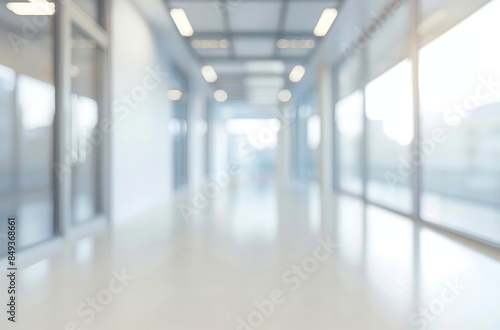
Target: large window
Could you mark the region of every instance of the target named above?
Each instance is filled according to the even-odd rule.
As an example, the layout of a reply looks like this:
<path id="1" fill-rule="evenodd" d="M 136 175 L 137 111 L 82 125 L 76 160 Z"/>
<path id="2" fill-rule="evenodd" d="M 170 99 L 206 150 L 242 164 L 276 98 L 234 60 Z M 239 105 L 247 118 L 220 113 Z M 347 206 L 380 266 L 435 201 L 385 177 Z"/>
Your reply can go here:
<path id="1" fill-rule="evenodd" d="M 411 64 L 408 59 L 398 64 L 366 86 L 366 106 L 368 146 L 368 153 L 367 157 L 368 165 L 367 197 L 371 200 L 407 213 L 411 212 L 412 199 L 411 194 L 411 171 L 401 172 L 401 166 L 410 155 L 410 145 L 413 139 L 413 110 Z"/>
<path id="2" fill-rule="evenodd" d="M 500 43 L 495 42 L 495 31 L 500 31 L 500 0 L 467 2 L 420 0 L 420 19 L 413 32 L 408 24 L 417 13 L 409 10 L 408 4 L 402 5 L 368 38 L 367 46 L 358 48 L 364 60 L 352 67 L 361 69 L 367 83 L 358 87 L 353 82 L 359 74 L 344 63 L 337 68 L 339 86 L 335 111 L 337 188 L 362 195 L 365 182 L 367 200 L 410 215 L 419 215 L 421 219 L 500 245 L 500 111 Z M 415 98 L 417 78 L 419 100 Z M 411 60 L 418 57 L 418 64 Z M 418 77 L 414 75 L 418 65 Z"/>
<path id="3" fill-rule="evenodd" d="M 362 178 L 362 167 L 361 151 L 363 140 L 362 131 L 363 133 L 363 95 L 362 91 L 358 90 L 339 101 L 336 106 L 335 120 L 337 129 L 337 161 L 339 178 L 338 184 L 341 189 L 357 194 L 361 194 L 363 189 Z"/>
<path id="4" fill-rule="evenodd" d="M 422 138 L 427 147 L 422 159 L 422 217 L 427 220 L 493 241 L 500 241 L 500 78 L 500 44 L 495 41 L 495 31 L 500 31 L 500 1 L 496 0 L 489 3 L 449 30 L 435 38 L 437 27 L 432 27 L 424 20 L 421 25 L 425 27 L 423 39 L 428 41 L 429 35 L 435 37 L 431 42 L 426 44 L 420 51 L 420 82 Z M 456 23 L 450 15 L 454 7 L 438 8 L 433 15 L 441 15 L 446 24 Z"/>
<path id="5" fill-rule="evenodd" d="M 366 128 L 367 140 L 367 189 L 366 193 L 369 200 L 406 213 L 412 213 L 411 171 L 401 171 L 401 164 L 409 159 L 413 137 L 413 98 L 412 65 L 411 61 L 407 59 L 409 55 L 409 9 L 408 5 L 402 5 L 370 42 L 367 53 L 368 61 L 368 83 L 365 89 L 366 105 L 365 112 L 367 120 Z"/>
<path id="6" fill-rule="evenodd" d="M 187 143 L 187 103 L 184 97 L 183 99 L 174 102 L 174 112 L 173 117 L 170 122 L 170 130 L 173 137 L 174 145 L 174 188 L 178 189 L 184 186 L 188 183 Z"/>
<path id="7" fill-rule="evenodd" d="M 363 190 L 363 177 L 362 173 L 363 169 L 362 149 L 363 143 L 363 128 L 364 96 L 361 87 L 362 78 L 361 73 L 361 57 L 358 55 L 353 55 L 342 65 L 338 73 L 338 96 L 340 100 L 335 107 L 336 143 L 335 148 L 336 152 L 335 163 L 337 167 L 337 186 L 343 190 L 357 194 L 362 194 Z"/>
<path id="8" fill-rule="evenodd" d="M 53 48 L 53 16 L 17 16 L 3 5 L 0 8 L 0 219 L 0 242 L 5 242 L 5 219 L 12 216 L 18 218 L 18 245 L 22 248 L 47 240 L 54 236 L 54 196 L 52 167 L 54 151 L 54 125 L 55 103 Z M 5 247 L 0 245 L 0 254 L 6 253 Z M 29 29 L 25 27 L 30 24 L 35 28 Z"/>
<path id="9" fill-rule="evenodd" d="M 101 211 L 101 184 L 104 180 L 102 163 L 100 157 L 104 136 L 94 134 L 102 114 L 102 99 L 107 90 L 102 57 L 103 51 L 94 40 L 67 22 L 83 25 L 82 29 L 95 33 L 102 46 L 106 46 L 107 34 L 90 19 L 74 8 L 74 2 L 50 2 L 30 1 L 22 4 L 24 9 L 15 4 L 8 9 L 4 2 L 0 7 L 0 255 L 5 253 L 6 217 L 17 217 L 17 245 L 21 248 L 35 245 L 73 230 L 68 221 L 77 222 L 96 217 Z M 97 9 L 89 16 L 97 18 L 99 0 L 81 0 L 80 4 L 88 10 L 91 6 L 82 5 L 88 4 Z M 61 20 L 55 29 L 59 13 L 66 11 L 68 20 Z M 71 51 L 71 66 L 64 60 L 54 61 L 55 57 L 64 59 Z"/>
<path id="10" fill-rule="evenodd" d="M 96 42 L 74 26 L 72 38 L 72 90 L 71 133 L 71 155 L 73 166 L 72 175 L 73 221 L 78 222 L 94 218 L 101 211 L 99 203 L 100 179 L 99 175 L 100 153 L 103 142 L 98 131 L 98 125 L 100 113 L 99 108 L 99 77 L 98 70 L 100 51 Z"/>
<path id="11" fill-rule="evenodd" d="M 177 190 L 187 185 L 189 180 L 188 161 L 188 127 L 189 87 L 189 83 L 187 78 L 183 71 L 175 65 L 170 76 L 170 93 L 175 97 L 170 97 L 172 110 L 171 117 L 169 123 L 169 130 L 173 143 L 173 188 Z M 197 123 L 193 125 L 192 129 L 197 130 Z M 205 131 L 205 126 L 201 128 Z"/>
<path id="12" fill-rule="evenodd" d="M 305 97 L 297 108 L 296 112 L 294 145 L 295 165 L 296 178 L 307 180 L 313 180 L 316 178 L 317 170 L 317 166 L 318 148 L 321 141 L 321 127 L 319 118 L 317 114 L 317 108 L 315 99 L 316 95 L 313 92 Z"/>

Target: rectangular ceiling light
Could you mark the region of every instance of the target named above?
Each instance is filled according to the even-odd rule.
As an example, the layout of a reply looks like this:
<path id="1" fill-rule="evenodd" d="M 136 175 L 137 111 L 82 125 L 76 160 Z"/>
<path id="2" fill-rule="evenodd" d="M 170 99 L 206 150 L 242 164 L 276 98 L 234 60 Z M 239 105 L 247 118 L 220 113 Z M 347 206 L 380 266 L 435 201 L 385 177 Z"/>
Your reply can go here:
<path id="1" fill-rule="evenodd" d="M 294 82 L 295 83 L 300 82 L 304 76 L 306 71 L 304 67 L 300 65 L 296 65 L 292 70 L 289 76 L 290 81 Z"/>
<path id="2" fill-rule="evenodd" d="M 55 4 L 50 2 L 42 1 L 37 2 L 11 2 L 6 4 L 6 7 L 15 14 L 21 16 L 51 16 L 55 14 Z"/>
<path id="3" fill-rule="evenodd" d="M 322 37 L 326 35 L 330 29 L 338 14 L 338 11 L 334 8 L 326 8 L 323 12 L 314 30 L 314 35 L 318 37 Z"/>
<path id="4" fill-rule="evenodd" d="M 171 9 L 170 14 L 181 35 L 185 37 L 191 37 L 194 33 L 194 31 L 192 27 L 184 10 L 180 8 L 175 8 Z"/>
<path id="5" fill-rule="evenodd" d="M 201 72 L 206 81 L 210 83 L 216 82 L 218 80 L 218 76 L 215 70 L 212 66 L 208 65 L 207 65 L 203 67 L 202 66 Z"/>
<path id="6" fill-rule="evenodd" d="M 225 39 L 220 40 L 210 39 L 195 39 L 191 41 L 191 43 L 192 47 L 196 49 L 225 49 L 229 48 L 230 44 L 229 40 Z"/>
<path id="7" fill-rule="evenodd" d="M 167 91 L 167 96 L 170 100 L 175 101 L 177 101 L 181 99 L 183 94 L 182 91 L 178 90 L 171 90 Z"/>
<path id="8" fill-rule="evenodd" d="M 278 48 L 283 49 L 311 49 L 315 47 L 315 41 L 311 39 L 279 39 L 276 44 L 277 44 Z"/>

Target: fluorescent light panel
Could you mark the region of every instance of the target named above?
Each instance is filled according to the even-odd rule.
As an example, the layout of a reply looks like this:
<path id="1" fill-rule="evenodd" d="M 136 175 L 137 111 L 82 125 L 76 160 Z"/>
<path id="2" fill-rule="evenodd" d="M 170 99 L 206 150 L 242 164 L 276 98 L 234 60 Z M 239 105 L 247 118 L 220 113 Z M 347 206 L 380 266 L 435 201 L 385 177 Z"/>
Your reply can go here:
<path id="1" fill-rule="evenodd" d="M 314 30 L 314 35 L 318 37 L 322 37 L 326 35 L 330 29 L 338 14 L 338 11 L 334 8 L 326 8 L 323 12 Z"/>
<path id="2" fill-rule="evenodd" d="M 279 39 L 276 44 L 278 48 L 283 49 L 311 49 L 315 47 L 315 41 L 311 39 L 290 39 L 292 40 L 286 39 Z"/>
<path id="3" fill-rule="evenodd" d="M 226 91 L 222 90 L 216 90 L 214 93 L 214 97 L 216 101 L 221 102 L 223 102 L 227 101 L 228 97 L 228 95 Z"/>
<path id="4" fill-rule="evenodd" d="M 182 91 L 178 90 L 169 90 L 167 93 L 168 98 L 173 101 L 177 101 L 181 99 L 183 94 Z"/>
<path id="5" fill-rule="evenodd" d="M 229 40 L 225 39 L 220 40 L 204 39 L 193 39 L 191 43 L 192 47 L 196 49 L 225 49 L 229 48 L 230 44 Z"/>
<path id="6" fill-rule="evenodd" d="M 278 97 L 280 101 L 285 103 L 291 100 L 292 94 L 289 90 L 283 90 L 279 93 Z"/>
<path id="7" fill-rule="evenodd" d="M 37 1 L 35 2 L 11 2 L 6 4 L 6 7 L 15 14 L 21 16 L 51 16 L 55 14 L 55 4 L 50 2 L 44 1 Z"/>
<path id="8" fill-rule="evenodd" d="M 295 83 L 301 81 L 304 76 L 306 71 L 304 67 L 300 65 L 296 65 L 292 70 L 289 76 L 290 81 L 294 82 Z"/>
<path id="9" fill-rule="evenodd" d="M 191 37 L 194 33 L 194 31 L 184 10 L 180 8 L 175 8 L 171 9 L 170 14 L 181 35 L 185 37 Z"/>
<path id="10" fill-rule="evenodd" d="M 210 83 L 216 82 L 218 80 L 218 76 L 215 70 L 212 66 L 208 65 L 207 65 L 203 67 L 202 66 L 201 72 L 206 81 Z"/>

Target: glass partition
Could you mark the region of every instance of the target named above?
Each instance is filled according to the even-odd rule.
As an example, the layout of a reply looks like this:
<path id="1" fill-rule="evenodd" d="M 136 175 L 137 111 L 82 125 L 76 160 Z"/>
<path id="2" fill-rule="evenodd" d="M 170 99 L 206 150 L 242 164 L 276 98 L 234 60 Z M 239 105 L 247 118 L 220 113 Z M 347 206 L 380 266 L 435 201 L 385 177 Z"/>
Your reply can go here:
<path id="1" fill-rule="evenodd" d="M 72 34 L 72 86 L 71 139 L 72 182 L 73 222 L 79 222 L 91 219 L 98 215 L 101 210 L 99 203 L 99 178 L 100 155 L 102 144 L 101 132 L 98 131 L 98 126 L 100 114 L 99 98 L 99 77 L 98 70 L 100 50 L 96 42 L 74 26 Z"/>
<path id="2" fill-rule="evenodd" d="M 17 247 L 24 248 L 47 240 L 55 236 L 54 204 L 54 194 L 52 165 L 54 158 L 54 119 L 55 109 L 53 16 L 19 16 L 8 10 L 4 4 L 0 9 L 0 220 L 0 256 L 5 254 L 6 221 L 7 217 L 17 217 Z M 25 26 L 33 26 L 37 28 L 29 29 Z"/>
<path id="3" fill-rule="evenodd" d="M 422 161 L 422 218 L 426 220 L 492 241 L 500 242 L 500 111 L 500 44 L 492 39 L 494 31 L 500 31 L 500 1 L 496 0 L 489 3 L 424 46 L 420 51 L 420 91 L 422 138 L 422 148 L 425 148 Z M 456 23 L 452 17 L 443 16 L 443 24 L 450 25 Z M 434 37 L 436 32 L 429 29 L 428 33 Z M 424 39 L 430 38 L 425 34 Z"/>

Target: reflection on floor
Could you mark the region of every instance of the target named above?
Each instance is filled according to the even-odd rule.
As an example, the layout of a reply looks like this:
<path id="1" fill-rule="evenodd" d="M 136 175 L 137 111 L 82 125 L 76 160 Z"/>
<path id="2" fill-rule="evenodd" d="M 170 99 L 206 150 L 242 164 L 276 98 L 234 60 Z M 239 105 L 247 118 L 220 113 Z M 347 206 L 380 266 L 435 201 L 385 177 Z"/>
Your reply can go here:
<path id="1" fill-rule="evenodd" d="M 410 220 L 346 197 L 327 196 L 321 201 L 319 192 L 313 187 L 295 186 L 285 190 L 254 184 L 222 192 L 198 215 L 185 222 L 176 204 L 155 210 L 117 226 L 110 232 L 80 239 L 49 257 L 21 270 L 17 329 L 43 330 L 66 329 L 97 329 L 248 330 L 252 329 L 275 330 L 349 330 L 432 329 L 455 330 L 500 330 L 500 252 L 440 231 L 416 225 Z M 1 276 L 0 287 L 5 288 L 5 277 Z M 5 302 L 5 293 L 3 289 L 0 298 Z"/>

